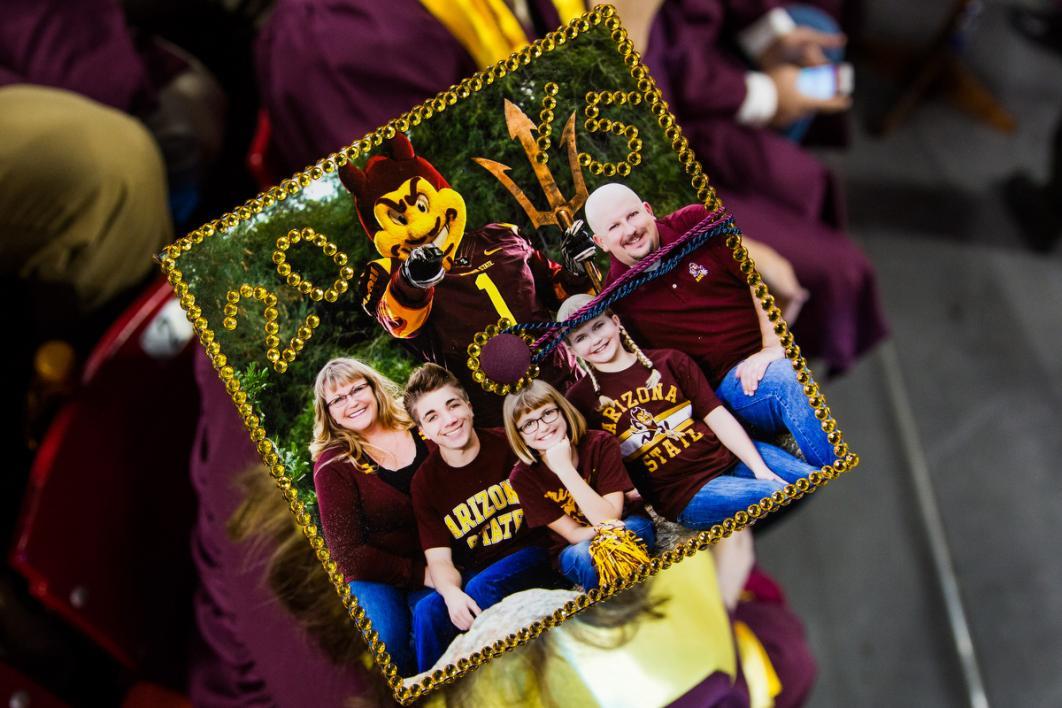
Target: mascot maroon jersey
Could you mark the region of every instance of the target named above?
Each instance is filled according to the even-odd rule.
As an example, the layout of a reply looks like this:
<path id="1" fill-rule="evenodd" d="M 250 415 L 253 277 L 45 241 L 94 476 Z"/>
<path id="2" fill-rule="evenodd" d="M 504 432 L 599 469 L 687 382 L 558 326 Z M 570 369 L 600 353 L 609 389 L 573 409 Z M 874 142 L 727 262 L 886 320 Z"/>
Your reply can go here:
<path id="1" fill-rule="evenodd" d="M 379 307 L 385 291 L 405 309 L 431 308 L 431 313 L 415 336 L 402 341 L 421 359 L 437 363 L 452 371 L 469 393 L 480 426 L 500 425 L 501 396 L 486 393 L 472 379 L 467 364 L 467 347 L 474 335 L 504 316 L 516 322 L 551 321 L 550 309 L 555 310 L 570 288 L 579 292 L 579 279 L 545 257 L 510 225 L 490 224 L 465 234 L 456 250 L 453 264 L 441 282 L 427 291 L 410 285 L 399 274 L 400 260 L 382 259 L 370 263 L 362 282 L 365 310 L 380 319 L 389 308 Z M 574 357 L 563 347 L 558 347 L 541 365 L 540 377 L 562 391 L 575 382 L 577 374 Z M 380 321 L 388 331 L 401 323 Z M 389 264 L 392 273 L 384 271 Z"/>

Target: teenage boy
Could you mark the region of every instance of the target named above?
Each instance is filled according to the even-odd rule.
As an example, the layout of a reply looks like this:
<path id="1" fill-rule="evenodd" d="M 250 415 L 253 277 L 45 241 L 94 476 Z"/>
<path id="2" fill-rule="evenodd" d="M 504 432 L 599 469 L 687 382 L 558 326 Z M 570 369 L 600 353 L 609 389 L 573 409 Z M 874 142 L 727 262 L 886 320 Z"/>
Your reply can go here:
<path id="1" fill-rule="evenodd" d="M 481 612 L 513 593 L 530 588 L 556 585 L 543 534 L 529 530 L 524 522 L 524 511 L 507 478 L 517 460 L 502 429 L 475 429 L 468 395 L 451 372 L 433 363 L 415 369 L 406 386 L 404 405 L 427 438 L 438 446 L 413 476 L 411 494 L 421 543 L 435 590 L 414 607 L 413 626 L 418 673 L 431 669 L 459 632 L 467 631 Z"/>
<path id="2" fill-rule="evenodd" d="M 613 307 L 640 345 L 654 349 L 676 349 L 696 360 L 718 397 L 756 438 L 769 437 L 789 429 L 808 462 L 819 467 L 835 462 L 834 450 L 784 355 L 783 346 L 722 237 L 710 240 L 671 272 L 640 287 L 635 293 L 614 303 Z M 610 183 L 597 188 L 588 198 L 584 211 L 596 243 L 612 257 L 606 284 L 613 282 L 654 251 L 678 239 L 708 215 L 703 205 L 690 205 L 657 220 L 650 205 L 624 184 Z"/>

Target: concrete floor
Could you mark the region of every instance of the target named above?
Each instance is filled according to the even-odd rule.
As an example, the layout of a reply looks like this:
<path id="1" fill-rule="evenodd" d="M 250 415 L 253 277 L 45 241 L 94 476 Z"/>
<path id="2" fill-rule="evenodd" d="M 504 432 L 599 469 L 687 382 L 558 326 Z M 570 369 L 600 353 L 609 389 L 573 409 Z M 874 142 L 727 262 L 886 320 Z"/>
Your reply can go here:
<path id="1" fill-rule="evenodd" d="M 1047 171 L 1047 146 L 1062 109 L 1062 58 L 1026 44 L 1007 24 L 1007 4 L 988 3 L 966 51 L 966 61 L 1019 120 L 1018 132 L 1006 136 L 976 123 L 938 100 L 923 104 L 902 128 L 883 140 L 858 129 L 851 150 L 827 159 L 847 177 L 852 233 L 875 262 L 894 333 L 892 345 L 900 365 L 899 395 L 910 403 L 896 411 L 886 351 L 877 353 L 825 388 L 832 408 L 862 464 L 760 537 L 760 561 L 783 581 L 793 604 L 804 618 L 821 668 L 811 707 L 969 705 L 968 685 L 959 664 L 911 471 L 918 464 L 901 441 L 900 419 L 908 417 L 917 429 L 916 456 L 925 460 L 989 704 L 997 706 L 1061 706 L 1062 697 L 1062 559 L 1055 542 L 1062 537 L 1062 487 L 1054 465 L 1062 453 L 1062 251 L 1046 256 L 1027 251 L 1000 197 L 1000 182 L 1019 169 L 1041 178 Z M 906 0 L 868 8 L 868 36 L 925 41 L 943 13 L 935 4 Z M 856 78 L 864 116 L 885 84 L 864 68 Z"/>

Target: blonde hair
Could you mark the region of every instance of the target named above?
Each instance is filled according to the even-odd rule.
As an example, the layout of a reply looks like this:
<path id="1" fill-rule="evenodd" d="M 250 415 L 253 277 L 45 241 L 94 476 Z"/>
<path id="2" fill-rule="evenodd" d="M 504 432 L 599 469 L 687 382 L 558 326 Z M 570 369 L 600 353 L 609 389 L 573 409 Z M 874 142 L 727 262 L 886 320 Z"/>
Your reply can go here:
<path id="1" fill-rule="evenodd" d="M 314 549 L 296 523 L 287 501 L 264 465 L 254 465 L 239 476 L 238 483 L 243 493 L 243 500 L 227 522 L 227 532 L 234 541 L 249 544 L 248 559 L 257 562 L 264 555 L 264 580 L 283 606 L 315 640 L 332 662 L 339 665 L 357 665 L 368 655 L 342 603 L 336 601 L 334 588 Z"/>
<path id="2" fill-rule="evenodd" d="M 646 387 L 651 388 L 661 380 L 661 373 L 656 369 L 651 360 L 637 344 L 624 327 L 620 323 L 619 328 L 622 346 L 629 352 L 634 354 L 638 362 L 650 372 L 646 382 Z M 591 363 L 577 356 L 577 361 L 587 374 L 593 388 L 598 397 L 599 410 L 614 404 L 614 400 L 602 393 L 599 383 L 595 375 L 596 370 Z M 610 309 L 606 309 L 598 316 L 617 317 Z M 569 341 L 570 330 L 565 336 L 566 341 Z M 588 324 L 594 320 L 590 320 L 584 324 Z"/>
<path id="3" fill-rule="evenodd" d="M 519 392 L 507 395 L 503 407 L 503 418 L 505 431 L 511 447 L 519 459 L 526 464 L 531 465 L 537 461 L 537 455 L 525 443 L 517 427 L 516 418 L 549 404 L 557 405 L 568 426 L 568 433 L 572 446 L 578 446 L 587 430 L 587 423 L 582 414 L 555 388 L 547 382 L 536 379 L 526 388 Z"/>
<path id="4" fill-rule="evenodd" d="M 327 450 L 339 448 L 342 452 L 338 459 L 348 458 L 365 466 L 361 461 L 366 447 L 370 447 L 357 432 L 346 429 L 338 425 L 330 413 L 325 394 L 326 388 L 334 388 L 350 383 L 361 377 L 370 385 L 377 404 L 378 420 L 386 428 L 407 430 L 413 427 L 412 421 L 400 402 L 401 390 L 398 385 L 363 362 L 350 358 L 335 358 L 326 363 L 317 375 L 314 387 L 314 410 L 315 418 L 312 441 L 309 446 L 312 460 L 316 461 Z"/>

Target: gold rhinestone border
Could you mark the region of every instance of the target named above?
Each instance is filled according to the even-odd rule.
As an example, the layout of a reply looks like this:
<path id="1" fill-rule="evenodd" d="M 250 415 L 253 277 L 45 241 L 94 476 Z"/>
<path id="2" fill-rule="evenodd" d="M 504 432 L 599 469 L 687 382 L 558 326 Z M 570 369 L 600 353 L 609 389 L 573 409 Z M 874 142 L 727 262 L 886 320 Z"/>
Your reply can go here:
<path id="1" fill-rule="evenodd" d="M 611 6 L 603 4 L 497 63 L 453 86 L 374 131 L 167 246 L 158 261 L 214 367 L 221 378 L 259 454 L 287 501 L 297 524 L 316 553 L 356 627 L 360 630 L 376 666 L 401 704 L 406 705 L 478 668 L 488 661 L 522 645 L 592 605 L 617 594 L 746 527 L 771 512 L 813 492 L 859 464 L 859 456 L 850 450 L 780 311 L 738 235 L 728 237 L 727 244 L 778 335 L 810 405 L 834 448 L 836 461 L 765 498 L 671 550 L 658 555 L 628 578 L 577 597 L 550 615 L 414 683 L 405 683 L 365 613 L 356 601 L 325 545 L 324 538 L 301 502 L 261 424 L 200 307 L 177 266 L 179 258 L 210 237 L 225 232 L 330 173 L 402 131 L 419 124 L 541 56 L 564 45 L 595 26 L 605 25 L 637 86 L 637 92 L 623 92 L 622 100 L 645 100 L 697 193 L 709 211 L 723 206 L 677 122 Z M 586 156 L 587 165 L 598 174 L 620 167 L 597 162 Z M 585 115 L 587 122 L 599 120 L 593 111 Z"/>

